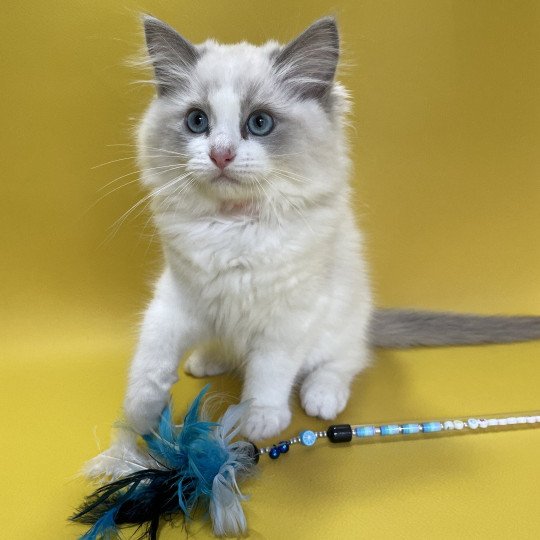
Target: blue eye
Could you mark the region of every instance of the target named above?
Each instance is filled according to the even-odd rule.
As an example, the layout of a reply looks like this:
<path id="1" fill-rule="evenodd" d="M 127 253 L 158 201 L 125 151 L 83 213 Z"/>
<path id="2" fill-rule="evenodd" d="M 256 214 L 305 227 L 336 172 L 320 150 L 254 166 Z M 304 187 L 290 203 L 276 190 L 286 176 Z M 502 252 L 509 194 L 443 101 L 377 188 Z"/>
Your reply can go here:
<path id="1" fill-rule="evenodd" d="M 203 111 L 198 109 L 194 109 L 187 115 L 186 122 L 188 128 L 194 133 L 200 134 L 206 132 L 208 129 L 208 124 L 209 124 L 207 115 Z"/>
<path id="2" fill-rule="evenodd" d="M 247 127 L 250 133 L 257 136 L 264 136 L 269 134 L 272 130 L 274 126 L 274 120 L 268 113 L 259 111 L 251 114 L 247 121 Z"/>

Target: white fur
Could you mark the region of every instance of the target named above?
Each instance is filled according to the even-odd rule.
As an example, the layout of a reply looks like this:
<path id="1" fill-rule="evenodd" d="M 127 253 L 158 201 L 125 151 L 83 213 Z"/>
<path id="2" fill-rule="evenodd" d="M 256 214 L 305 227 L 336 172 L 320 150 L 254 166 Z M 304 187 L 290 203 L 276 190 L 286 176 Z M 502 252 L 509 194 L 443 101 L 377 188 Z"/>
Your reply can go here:
<path id="1" fill-rule="evenodd" d="M 329 113 L 316 99 L 295 99 L 272 79 L 270 52 L 278 46 L 272 42 L 260 48 L 246 44 L 224 46 L 209 41 L 199 48 L 204 52 L 190 77 L 190 88 L 176 95 L 154 100 L 142 121 L 139 134 L 140 160 L 145 185 L 152 190 L 152 209 L 165 251 L 165 267 L 143 321 L 139 344 L 131 367 L 124 407 L 127 422 L 142 434 L 153 428 L 177 378 L 178 361 L 191 347 L 212 345 L 212 349 L 200 350 L 187 361 L 185 370 L 195 376 L 213 375 L 234 367 L 244 375 L 242 399 L 254 399 L 243 428 L 244 435 L 253 440 L 275 436 L 288 426 L 291 416 L 289 404 L 294 383 L 299 382 L 301 402 L 307 414 L 331 420 L 347 405 L 351 380 L 368 363 L 367 327 L 372 307 L 366 267 L 361 254 L 361 238 L 351 209 L 348 159 L 344 128 L 347 103 L 345 91 L 336 83 L 331 90 L 333 104 Z M 275 152 L 256 137 L 243 138 L 239 128 L 243 121 L 242 102 L 252 82 L 259 82 L 258 97 L 265 106 L 279 113 L 287 150 Z M 208 136 L 188 134 L 181 120 L 202 93 L 213 128 Z M 234 147 L 237 157 L 226 170 L 241 183 L 211 182 L 220 173 L 208 157 L 211 145 Z M 182 130 L 177 143 L 174 130 Z"/>

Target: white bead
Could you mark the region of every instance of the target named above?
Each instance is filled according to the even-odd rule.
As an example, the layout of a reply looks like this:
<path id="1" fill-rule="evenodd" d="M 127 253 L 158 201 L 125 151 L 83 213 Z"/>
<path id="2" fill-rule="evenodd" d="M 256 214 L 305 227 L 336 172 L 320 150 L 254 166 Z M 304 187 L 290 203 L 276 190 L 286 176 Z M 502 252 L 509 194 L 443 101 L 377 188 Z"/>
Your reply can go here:
<path id="1" fill-rule="evenodd" d="M 468 427 L 472 429 L 476 429 L 479 427 L 479 423 L 478 419 L 474 418 L 469 418 L 467 421 Z"/>
<path id="2" fill-rule="evenodd" d="M 455 429 L 460 430 L 462 430 L 463 429 L 465 425 L 463 421 L 459 420 L 455 420 L 454 423 L 454 425 Z"/>
<path id="3" fill-rule="evenodd" d="M 484 429 L 488 427 L 488 420 L 484 419 L 480 419 L 479 422 L 479 426 Z"/>
<path id="4" fill-rule="evenodd" d="M 526 417 L 517 417 L 517 423 L 519 424 L 523 424 L 527 422 L 527 421 Z"/>
<path id="5" fill-rule="evenodd" d="M 507 425 L 508 422 L 506 418 L 500 418 L 498 421 L 498 425 L 504 426 Z"/>
<path id="6" fill-rule="evenodd" d="M 499 425 L 499 419 L 495 418 L 491 418 L 493 419 L 488 419 L 487 422 L 488 426 L 495 426 Z"/>
<path id="7" fill-rule="evenodd" d="M 517 419 L 514 417 L 509 417 L 507 420 L 508 425 L 515 425 L 517 423 Z"/>
<path id="8" fill-rule="evenodd" d="M 536 416 L 536 421 L 539 422 L 540 422 L 540 415 Z"/>
<path id="9" fill-rule="evenodd" d="M 454 428 L 454 422 L 449 420 L 450 421 L 445 421 L 443 425 L 445 430 L 453 430 Z"/>
<path id="10" fill-rule="evenodd" d="M 537 421 L 535 416 L 531 416 L 527 417 L 527 423 L 535 423 Z"/>

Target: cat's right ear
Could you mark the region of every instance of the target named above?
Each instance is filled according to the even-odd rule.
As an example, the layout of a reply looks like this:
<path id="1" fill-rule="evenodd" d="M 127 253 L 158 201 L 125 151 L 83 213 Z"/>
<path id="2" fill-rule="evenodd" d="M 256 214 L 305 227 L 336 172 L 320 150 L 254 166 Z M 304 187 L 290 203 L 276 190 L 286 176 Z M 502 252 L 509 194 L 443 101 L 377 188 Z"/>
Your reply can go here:
<path id="1" fill-rule="evenodd" d="M 158 19 L 150 15 L 143 15 L 143 23 L 147 49 L 154 71 L 158 96 L 166 95 L 174 90 L 185 85 L 191 70 L 198 60 L 199 54 L 195 46 L 185 39 L 170 26 Z"/>
<path id="2" fill-rule="evenodd" d="M 316 21 L 295 39 L 281 49 L 274 62 L 279 77 L 298 95 L 302 98 L 312 98 L 323 100 L 328 94 L 332 86 L 339 58 L 340 48 L 338 28 L 335 19 L 331 17 L 325 17 Z"/>

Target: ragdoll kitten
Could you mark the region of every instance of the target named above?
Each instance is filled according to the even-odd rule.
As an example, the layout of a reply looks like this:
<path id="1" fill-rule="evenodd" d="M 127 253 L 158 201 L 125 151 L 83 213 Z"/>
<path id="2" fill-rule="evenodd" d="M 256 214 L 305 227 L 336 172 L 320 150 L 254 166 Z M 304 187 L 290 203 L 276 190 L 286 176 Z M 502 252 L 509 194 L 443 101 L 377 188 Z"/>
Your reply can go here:
<path id="1" fill-rule="evenodd" d="M 149 16 L 144 21 L 147 44 L 155 72 L 158 96 L 148 109 L 139 130 L 139 154 L 144 184 L 153 191 L 152 210 L 163 244 L 167 264 L 143 323 L 140 343 L 131 369 L 124 411 L 130 424 L 143 434 L 154 427 L 176 378 L 179 358 L 192 346 L 217 342 L 218 346 L 199 351 L 188 359 L 185 370 L 196 376 L 216 375 L 236 366 L 244 372 L 242 399 L 253 399 L 243 434 L 254 440 L 276 435 L 290 423 L 289 399 L 294 383 L 301 378 L 301 403 L 308 414 L 331 420 L 346 406 L 351 380 L 368 362 L 367 332 L 371 309 L 371 295 L 349 195 L 348 173 L 350 168 L 343 121 L 348 109 L 346 91 L 334 80 L 339 54 L 338 33 L 334 19 L 321 19 L 285 48 L 272 41 L 260 47 L 248 44 L 222 45 L 210 41 L 195 47 L 162 22 Z"/>
<path id="2" fill-rule="evenodd" d="M 292 420 L 289 404 L 294 384 L 299 383 L 301 404 L 308 414 L 331 420 L 345 408 L 354 376 L 370 362 L 369 345 L 408 346 L 418 344 L 469 343 L 493 340 L 502 319 L 493 318 L 479 326 L 477 317 L 465 318 L 470 330 L 454 332 L 464 317 L 393 311 L 374 312 L 362 244 L 351 206 L 349 181 L 350 163 L 344 123 L 349 108 L 346 90 L 334 79 L 339 56 L 338 30 L 332 17 L 319 20 L 286 46 L 271 41 L 259 47 L 246 43 L 225 46 L 211 40 L 194 46 L 164 23 L 147 15 L 144 24 L 148 52 L 154 71 L 157 94 L 141 122 L 138 139 L 139 159 L 144 185 L 150 190 L 154 220 L 162 240 L 166 264 L 142 323 L 140 339 L 131 367 L 124 409 L 126 420 L 141 435 L 153 429 L 175 383 L 180 358 L 192 347 L 198 347 L 186 362 L 185 371 L 199 377 L 214 375 L 236 368 L 244 374 L 242 400 L 253 400 L 242 431 L 251 440 L 276 436 Z M 133 441 L 125 431 L 107 455 L 135 452 Z M 99 456 L 88 467 L 89 474 L 118 471 Z M 510 332 L 508 341 L 521 337 Z"/>

